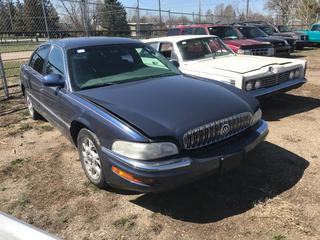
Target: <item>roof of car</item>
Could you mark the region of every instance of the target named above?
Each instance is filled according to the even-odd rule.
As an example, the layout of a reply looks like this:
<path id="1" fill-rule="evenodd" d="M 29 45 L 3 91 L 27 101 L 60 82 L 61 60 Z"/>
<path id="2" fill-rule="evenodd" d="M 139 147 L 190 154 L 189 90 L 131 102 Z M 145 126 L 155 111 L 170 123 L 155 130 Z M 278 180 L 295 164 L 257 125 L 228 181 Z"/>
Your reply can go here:
<path id="1" fill-rule="evenodd" d="M 49 43 L 53 43 L 58 45 L 66 49 L 69 49 L 83 47 L 91 46 L 104 45 L 123 44 L 140 43 L 142 43 L 140 41 L 128 38 L 112 37 L 79 37 L 77 38 L 67 38 L 56 40 L 50 40 Z"/>
<path id="2" fill-rule="evenodd" d="M 175 36 L 170 36 L 157 38 L 153 38 L 145 40 L 143 41 L 146 42 L 175 42 L 173 43 L 179 42 L 185 40 L 193 39 L 204 38 L 208 38 L 217 37 L 214 35 L 179 35 Z"/>
<path id="3" fill-rule="evenodd" d="M 205 27 L 205 28 L 210 27 L 233 27 L 227 24 L 191 24 L 189 25 L 177 25 L 177 26 L 172 28 L 172 29 L 179 28 L 190 28 Z"/>

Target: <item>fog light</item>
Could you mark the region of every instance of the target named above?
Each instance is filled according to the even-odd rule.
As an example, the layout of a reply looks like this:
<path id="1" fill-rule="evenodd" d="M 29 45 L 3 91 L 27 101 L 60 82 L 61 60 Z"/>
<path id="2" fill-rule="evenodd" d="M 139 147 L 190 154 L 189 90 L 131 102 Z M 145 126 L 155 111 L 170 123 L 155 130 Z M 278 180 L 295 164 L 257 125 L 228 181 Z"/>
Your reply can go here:
<path id="1" fill-rule="evenodd" d="M 134 174 L 129 173 L 114 166 L 112 166 L 112 171 L 115 173 L 119 176 L 131 182 L 143 184 L 150 185 L 154 183 L 155 181 L 154 179 L 138 177 L 133 175 Z"/>
<path id="2" fill-rule="evenodd" d="M 292 80 L 294 79 L 295 75 L 295 71 L 291 71 L 289 75 L 289 79 Z"/>
<path id="3" fill-rule="evenodd" d="M 255 89 L 259 89 L 261 86 L 262 85 L 260 80 L 258 81 L 256 81 L 255 84 Z"/>
<path id="4" fill-rule="evenodd" d="M 300 69 L 297 69 L 295 72 L 295 78 L 300 78 L 301 74 Z"/>
<path id="5" fill-rule="evenodd" d="M 253 88 L 253 82 L 252 81 L 247 83 L 246 84 L 246 91 L 251 91 Z"/>

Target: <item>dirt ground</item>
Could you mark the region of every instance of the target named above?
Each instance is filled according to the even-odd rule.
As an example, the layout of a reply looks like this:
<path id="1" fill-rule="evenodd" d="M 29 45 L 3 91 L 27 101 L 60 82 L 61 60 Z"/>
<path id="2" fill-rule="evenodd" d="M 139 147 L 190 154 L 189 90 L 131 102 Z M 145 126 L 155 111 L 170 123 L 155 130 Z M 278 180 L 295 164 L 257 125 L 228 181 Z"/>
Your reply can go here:
<path id="1" fill-rule="evenodd" d="M 76 150 L 58 131 L 45 121 L 32 121 L 25 110 L 0 117 L 0 211 L 8 213 L 64 239 L 238 239 L 259 239 L 274 240 L 297 239 L 320 239 L 320 122 L 320 49 L 300 51 L 294 55 L 298 58 L 304 58 L 309 60 L 307 75 L 310 81 L 299 89 L 262 101 L 262 110 L 271 130 L 265 143 L 257 148 L 249 157 L 248 162 L 240 168 L 224 176 L 213 176 L 170 192 L 159 194 L 139 194 L 100 190 L 89 183 L 82 171 Z M 21 97 L 17 96 L 9 101 L 0 102 L 0 112 L 5 112 L 13 108 L 24 107 Z"/>

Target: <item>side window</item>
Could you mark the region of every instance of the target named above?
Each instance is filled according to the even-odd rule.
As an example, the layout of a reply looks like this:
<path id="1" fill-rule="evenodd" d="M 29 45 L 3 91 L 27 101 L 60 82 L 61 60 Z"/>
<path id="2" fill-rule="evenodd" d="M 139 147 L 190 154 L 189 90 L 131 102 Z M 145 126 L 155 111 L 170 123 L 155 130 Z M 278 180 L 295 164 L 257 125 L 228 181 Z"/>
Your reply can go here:
<path id="1" fill-rule="evenodd" d="M 64 63 L 62 50 L 55 46 L 54 46 L 51 51 L 49 55 L 48 60 L 45 71 L 46 74 L 53 74 L 51 73 L 57 74 L 64 75 L 65 71 L 64 70 Z"/>
<path id="2" fill-rule="evenodd" d="M 207 35 L 206 30 L 203 28 L 195 28 L 194 33 L 194 35 Z"/>
<path id="3" fill-rule="evenodd" d="M 193 32 L 193 28 L 184 28 L 182 31 L 182 35 L 192 35 Z"/>
<path id="4" fill-rule="evenodd" d="M 168 59 L 173 59 L 178 60 L 177 56 L 174 51 L 173 46 L 171 43 L 161 43 L 160 45 L 160 49 L 159 51 L 162 55 Z"/>
<path id="5" fill-rule="evenodd" d="M 237 34 L 233 28 L 226 28 L 225 31 L 225 37 L 236 37 L 237 39 Z"/>
<path id="6" fill-rule="evenodd" d="M 31 58 L 30 63 L 29 61 L 29 66 L 33 68 L 36 71 L 41 74 L 43 74 L 43 68 L 44 62 L 48 54 L 50 49 L 50 45 L 43 45 L 45 46 L 40 46 L 34 53 Z"/>
<path id="7" fill-rule="evenodd" d="M 311 31 L 320 31 L 320 25 L 313 25 Z"/>
<path id="8" fill-rule="evenodd" d="M 167 32 L 167 36 L 172 36 L 179 35 L 180 29 L 176 28 L 172 29 L 171 29 Z"/>

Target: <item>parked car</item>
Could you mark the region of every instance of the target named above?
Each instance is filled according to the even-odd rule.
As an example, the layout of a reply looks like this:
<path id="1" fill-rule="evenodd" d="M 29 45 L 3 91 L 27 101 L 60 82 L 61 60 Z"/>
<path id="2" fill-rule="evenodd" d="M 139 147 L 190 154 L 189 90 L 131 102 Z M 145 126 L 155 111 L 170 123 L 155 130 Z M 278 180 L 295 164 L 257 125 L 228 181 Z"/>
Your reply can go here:
<path id="1" fill-rule="evenodd" d="M 316 23 L 311 26 L 310 30 L 302 30 L 302 32 L 304 32 L 307 36 L 308 34 L 308 37 L 310 41 L 316 43 L 319 47 L 320 45 L 320 23 Z"/>
<path id="2" fill-rule="evenodd" d="M 171 60 L 178 61 L 182 72 L 189 75 L 216 80 L 233 85 L 236 87 L 245 91 L 256 97 L 264 96 L 281 91 L 286 91 L 300 86 L 306 82 L 305 76 L 306 64 L 306 60 L 299 60 L 275 58 L 241 55 L 237 55 L 222 42 L 218 37 L 208 36 L 171 36 L 146 40 L 145 42 L 149 44 L 156 49 L 166 57 Z"/>
<path id="3" fill-rule="evenodd" d="M 296 48 L 296 39 L 292 36 L 288 36 L 287 34 L 277 33 L 272 25 L 270 25 L 259 21 L 257 22 L 246 22 L 240 23 L 241 25 L 248 26 L 254 26 L 258 28 L 268 35 L 269 36 L 273 36 L 282 39 L 286 40 L 290 46 L 292 53 Z"/>
<path id="4" fill-rule="evenodd" d="M 65 39 L 43 43 L 33 54 L 29 62 L 21 67 L 21 87 L 26 99 L 30 115 L 35 119 L 41 115 L 58 127 L 77 147 L 84 172 L 92 183 L 102 188 L 110 186 L 144 192 L 163 191 L 194 180 L 208 174 L 227 171 L 241 162 L 246 152 L 251 150 L 266 137 L 268 130 L 267 124 L 262 119 L 258 101 L 245 92 L 226 84 L 205 79 L 185 76 L 165 58 L 148 45 L 136 40 L 121 38 L 98 37 Z"/>
<path id="5" fill-rule="evenodd" d="M 310 41 L 308 35 L 304 33 L 301 31 L 292 31 L 288 26 L 284 25 L 279 25 L 275 26 L 271 25 L 274 29 L 275 33 L 279 34 L 283 34 L 283 36 L 291 36 L 296 39 L 296 49 L 302 50 L 304 47 L 311 47 L 315 46 L 314 42 Z"/>
<path id="6" fill-rule="evenodd" d="M 277 57 L 284 56 L 286 57 L 290 55 L 291 49 L 289 43 L 285 40 L 278 37 L 274 37 L 268 35 L 258 28 L 254 26 L 249 26 L 235 25 L 234 28 L 238 30 L 241 34 L 237 37 L 242 38 L 253 39 L 259 41 L 266 42 L 270 42 L 273 46 L 275 50 L 275 56 Z"/>
<path id="7" fill-rule="evenodd" d="M 239 38 L 240 33 L 235 33 L 236 29 L 231 26 L 225 25 L 203 24 L 196 25 L 181 25 L 171 29 L 168 31 L 167 36 L 184 35 L 215 35 L 221 38 L 227 46 L 231 48 L 235 52 L 239 54 L 251 55 L 264 56 L 274 56 L 274 49 L 272 45 L 268 42 L 262 42 L 254 40 L 249 39 Z"/>

